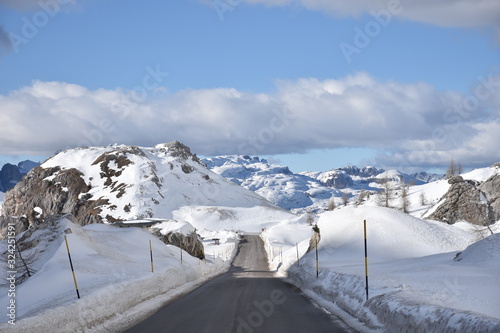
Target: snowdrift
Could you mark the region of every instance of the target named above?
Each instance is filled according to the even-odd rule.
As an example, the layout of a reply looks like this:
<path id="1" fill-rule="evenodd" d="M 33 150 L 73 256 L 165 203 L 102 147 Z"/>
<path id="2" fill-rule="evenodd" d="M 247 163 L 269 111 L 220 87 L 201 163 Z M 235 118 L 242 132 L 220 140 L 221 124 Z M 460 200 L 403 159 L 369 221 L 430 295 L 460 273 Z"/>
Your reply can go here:
<path id="1" fill-rule="evenodd" d="M 2 285 L 0 304 L 5 310 L 11 299 L 15 299 L 16 309 L 15 332 L 79 332 L 94 329 L 103 331 L 101 325 L 114 325 L 111 330 L 118 330 L 158 308 L 167 300 L 228 269 L 229 263 L 218 258 L 211 257 L 206 262 L 192 257 L 184 251 L 182 264 L 180 260 L 180 249 L 174 246 L 166 245 L 147 231 L 139 228 L 118 228 L 110 225 L 98 224 L 82 227 L 65 218 L 58 221 L 50 236 L 48 231 L 41 237 L 42 230 L 38 230 L 33 234 L 40 242 L 36 247 L 43 250 L 42 258 L 38 261 L 39 269 L 33 276 L 16 288 L 15 297 L 8 297 L 6 290 L 7 286 Z M 68 241 L 81 299 L 77 297 L 68 258 L 64 235 Z M 15 327 L 6 322 L 11 319 L 2 315 L 0 331 Z M 152 272 L 149 248 L 151 240 L 154 262 L 154 272 Z"/>
<path id="2" fill-rule="evenodd" d="M 174 219 L 190 222 L 196 229 L 220 230 L 224 230 L 255 232 L 261 231 L 261 229 L 275 224 L 282 220 L 296 217 L 287 211 L 270 207 L 261 206 L 247 207 L 201 206 L 185 206 L 173 212 Z"/>
<path id="3" fill-rule="evenodd" d="M 348 262 L 355 258 L 364 257 L 364 226 L 363 221 L 367 220 L 367 231 L 369 258 L 372 263 L 414 257 L 419 257 L 438 253 L 462 250 L 468 245 L 475 241 L 475 235 L 441 222 L 425 220 L 417 218 L 393 209 L 378 207 L 347 207 L 322 214 L 317 224 L 320 230 L 322 239 L 318 248 L 331 250 L 333 262 Z M 342 254 L 337 256 L 333 253 Z"/>
<path id="4" fill-rule="evenodd" d="M 463 252 L 459 253 L 455 259 L 456 262 L 460 262 L 460 264 L 467 265 L 474 265 L 488 267 L 500 267 L 500 233 L 497 233 L 467 247 Z"/>
<path id="5" fill-rule="evenodd" d="M 497 332 L 500 328 L 500 262 L 499 257 L 500 239 L 497 234 L 476 242 L 477 235 L 462 223 L 458 226 L 418 219 L 394 210 L 377 207 L 347 207 L 320 215 L 318 223 L 321 234 L 319 248 L 319 278 L 316 277 L 315 251 L 305 254 L 309 241 L 307 237 L 295 247 L 296 233 L 311 234 L 307 229 L 292 222 L 289 226 L 289 237 L 284 236 L 284 226 L 280 224 L 279 238 L 272 228 L 264 234 L 270 259 L 270 267 L 326 308 L 342 316 L 349 325 L 364 332 Z M 369 300 L 366 301 L 364 256 L 363 219 L 367 219 L 369 276 Z M 297 249 L 300 257 L 300 266 L 297 260 Z M 283 254 L 279 255 L 278 247 L 282 248 Z M 495 224 L 492 230 L 499 230 Z"/>

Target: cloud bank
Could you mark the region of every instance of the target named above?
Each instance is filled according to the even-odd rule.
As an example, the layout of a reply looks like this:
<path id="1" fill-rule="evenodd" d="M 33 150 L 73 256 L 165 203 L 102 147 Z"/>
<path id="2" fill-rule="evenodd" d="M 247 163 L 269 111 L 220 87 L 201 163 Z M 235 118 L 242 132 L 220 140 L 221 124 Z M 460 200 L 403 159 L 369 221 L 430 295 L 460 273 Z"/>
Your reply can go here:
<path id="1" fill-rule="evenodd" d="M 150 92 L 148 96 L 138 96 L 135 91 L 117 90 L 91 90 L 78 85 L 61 82 L 47 82 L 35 81 L 30 85 L 0 97 L 0 155 L 52 155 L 56 150 L 79 146 L 105 145 L 119 143 L 147 146 L 178 139 L 190 146 L 195 153 L 206 155 L 229 154 L 263 155 L 307 152 L 309 150 L 348 147 L 369 147 L 384 152 L 376 159 L 381 166 L 414 167 L 446 166 L 452 157 L 467 167 L 483 166 L 499 160 L 500 124 L 500 76 L 491 75 L 480 79 L 467 95 L 452 91 L 440 91 L 425 83 L 404 84 L 390 81 L 382 82 L 363 72 L 339 79 L 319 80 L 312 78 L 277 82 L 275 92 L 271 94 L 254 94 L 230 88 L 179 91 L 174 93 Z"/>
<path id="2" fill-rule="evenodd" d="M 59 5 L 71 4 L 75 4 L 77 0 L 0 0 L 0 4 L 18 11 L 29 12 L 36 10 L 41 10 L 44 6 L 53 5 L 57 3 Z"/>
<path id="3" fill-rule="evenodd" d="M 261 3 L 269 6 L 300 5 L 308 9 L 322 11 L 341 17 L 350 16 L 358 17 L 364 14 L 368 14 L 372 11 L 378 12 L 395 6 L 402 9 L 398 16 L 398 18 L 445 27 L 481 27 L 492 26 L 497 28 L 500 27 L 500 23 L 498 19 L 500 16 L 500 2 L 496 0 L 478 0 L 474 1 L 466 0 L 378 0 L 353 0 L 349 1 L 339 0 L 244 0 L 248 3 L 254 4 Z"/>

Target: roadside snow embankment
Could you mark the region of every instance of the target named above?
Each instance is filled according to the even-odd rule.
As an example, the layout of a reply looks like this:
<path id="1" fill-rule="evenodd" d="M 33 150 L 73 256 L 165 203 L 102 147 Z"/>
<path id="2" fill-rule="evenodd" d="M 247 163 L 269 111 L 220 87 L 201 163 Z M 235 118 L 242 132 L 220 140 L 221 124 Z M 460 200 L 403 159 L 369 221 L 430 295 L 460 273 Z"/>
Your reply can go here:
<path id="1" fill-rule="evenodd" d="M 184 252 L 182 264 L 180 260 L 180 248 L 166 245 L 147 231 L 139 228 L 119 228 L 108 225 L 98 224 L 81 227 L 66 219 L 58 221 L 58 231 L 50 238 L 39 238 L 43 244 L 37 243 L 37 248 L 44 244 L 44 252 L 51 256 L 43 255 L 45 262 L 31 278 L 16 287 L 15 297 L 9 297 L 5 289 L 7 285 L 2 285 L 0 304 L 4 309 L 15 299 L 15 326 L 7 322 L 13 319 L 3 315 L 0 325 L 0 331 L 11 328 L 18 332 L 62 332 L 121 331 L 132 323 L 152 313 L 167 301 L 180 294 L 187 292 L 203 282 L 229 269 L 229 261 L 211 257 L 206 261 L 199 260 Z M 68 255 L 62 231 L 65 229 L 81 298 L 77 299 L 74 283 L 68 260 Z M 150 241 L 151 241 L 154 264 L 152 268 L 150 256 Z M 225 259 L 231 259 L 232 253 L 227 249 Z M 224 244 L 229 248 L 235 248 L 230 244 Z"/>
<path id="2" fill-rule="evenodd" d="M 276 256 L 270 262 L 271 269 L 277 269 L 278 274 L 297 286 L 321 305 L 342 317 L 351 326 L 363 332 L 494 332 L 500 331 L 500 247 L 500 235 L 496 234 L 475 243 L 477 234 L 451 225 L 418 219 L 394 210 L 377 207 L 348 207 L 322 214 L 318 222 L 321 238 L 319 246 L 319 278 L 316 277 L 315 250 L 303 255 L 309 244 L 309 239 L 289 245 L 282 255 Z M 369 270 L 369 301 L 366 300 L 364 254 L 363 222 L 367 219 L 367 234 Z M 268 237 L 266 244 L 276 247 L 272 228 L 264 237 Z M 296 233 L 298 229 L 292 224 L 289 229 L 291 234 Z M 297 262 L 297 247 L 300 255 L 300 267 Z"/>

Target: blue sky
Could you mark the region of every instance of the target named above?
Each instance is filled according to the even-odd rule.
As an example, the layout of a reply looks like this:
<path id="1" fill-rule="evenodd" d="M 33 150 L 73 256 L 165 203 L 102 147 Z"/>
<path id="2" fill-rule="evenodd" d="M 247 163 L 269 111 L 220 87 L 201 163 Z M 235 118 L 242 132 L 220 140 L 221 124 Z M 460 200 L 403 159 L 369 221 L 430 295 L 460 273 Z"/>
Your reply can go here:
<path id="1" fill-rule="evenodd" d="M 40 159 L 62 149 L 85 145 L 121 143 L 148 146 L 172 140 L 181 140 L 199 155 L 230 154 L 255 154 L 273 159 L 289 166 L 295 171 L 310 170 L 320 171 L 351 164 L 370 164 L 385 168 L 416 169 L 441 169 L 453 158 L 468 168 L 485 166 L 500 160 L 498 145 L 500 128 L 500 30 L 496 19 L 500 14 L 499 2 L 486 0 L 470 5 L 454 6 L 448 1 L 379 1 L 273 0 L 160 1 L 104 0 L 58 0 L 26 1 L 0 0 L 0 121 L 0 161 L 16 162 L 29 156 Z"/>

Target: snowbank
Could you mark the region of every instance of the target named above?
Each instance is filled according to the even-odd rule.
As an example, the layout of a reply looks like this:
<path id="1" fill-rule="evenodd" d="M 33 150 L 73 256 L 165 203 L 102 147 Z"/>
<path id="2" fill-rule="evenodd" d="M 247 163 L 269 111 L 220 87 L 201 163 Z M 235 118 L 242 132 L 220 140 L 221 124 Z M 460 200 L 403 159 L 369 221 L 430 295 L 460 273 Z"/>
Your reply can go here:
<path id="1" fill-rule="evenodd" d="M 154 226 L 152 227 L 159 230 L 160 228 L 160 232 L 162 235 L 166 235 L 171 232 L 175 232 L 180 233 L 184 235 L 188 235 L 195 231 L 196 229 L 189 223 L 184 221 L 168 220 Z"/>
<path id="2" fill-rule="evenodd" d="M 282 220 L 287 219 L 294 218 L 294 215 L 284 210 L 273 208 L 275 207 L 256 206 L 248 208 L 213 206 L 185 206 L 173 212 L 174 219 L 188 222 L 198 229 L 243 231 L 254 232 L 260 231 L 261 229 L 275 224 Z"/>
<path id="3" fill-rule="evenodd" d="M 319 247 L 319 278 L 316 277 L 315 251 L 305 254 L 310 239 L 291 245 L 289 240 L 288 247 L 279 244 L 284 253 L 277 255 L 276 247 L 278 243 L 287 241 L 282 232 L 278 241 L 271 230 L 263 235 L 266 239 L 267 249 L 270 254 L 270 267 L 290 282 L 296 285 L 321 305 L 342 317 L 351 326 L 364 332 L 407 332 L 411 331 L 434 332 L 497 332 L 500 328 L 500 257 L 500 237 L 494 235 L 475 243 L 477 235 L 463 226 L 457 227 L 431 221 L 420 220 L 394 210 L 377 207 L 365 207 L 353 208 L 349 207 L 322 214 L 318 222 L 322 238 Z M 369 275 L 369 300 L 366 301 L 364 256 L 363 219 L 367 219 Z M 300 230 L 292 223 L 289 228 L 290 238 Z M 299 253 L 300 265 L 297 261 L 297 249 Z"/>
<path id="4" fill-rule="evenodd" d="M 58 230 L 72 230 L 66 236 L 68 241 L 81 299 L 77 298 L 63 235 L 59 232 L 55 232 L 53 237 L 39 237 L 45 244 L 44 253 L 50 253 L 35 275 L 16 288 L 14 297 L 8 297 L 6 290 L 7 286 L 2 286 L 0 305 L 5 309 L 11 300 L 15 298 L 16 310 L 15 332 L 80 332 L 92 330 L 100 331 L 104 327 L 120 330 L 133 321 L 137 320 L 151 312 L 179 293 L 185 292 L 202 282 L 227 270 L 230 263 L 219 258 L 210 258 L 206 261 L 202 261 L 184 252 L 182 264 L 180 260 L 180 249 L 163 243 L 147 231 L 139 228 L 120 228 L 101 224 L 82 227 L 66 219 L 58 222 Z M 0 331 L 14 327 L 6 321 L 11 319 L 2 315 Z M 150 241 L 151 241 L 154 264 L 153 273 L 150 257 Z"/>
<path id="5" fill-rule="evenodd" d="M 371 263 L 414 257 L 419 257 L 438 253 L 462 250 L 476 240 L 475 235 L 449 225 L 439 222 L 420 219 L 393 209 L 378 207 L 347 207 L 322 214 L 317 224 L 321 231 L 322 239 L 319 247 L 327 249 L 340 254 L 332 258 L 334 264 L 351 262 L 364 256 L 363 220 L 367 220 L 368 248 Z"/>
<path id="6" fill-rule="evenodd" d="M 491 267 L 500 266 L 500 234 L 498 233 L 488 237 L 481 241 L 473 244 L 468 247 L 455 258 L 455 261 L 459 262 L 464 265 L 474 265 L 487 267 Z"/>

